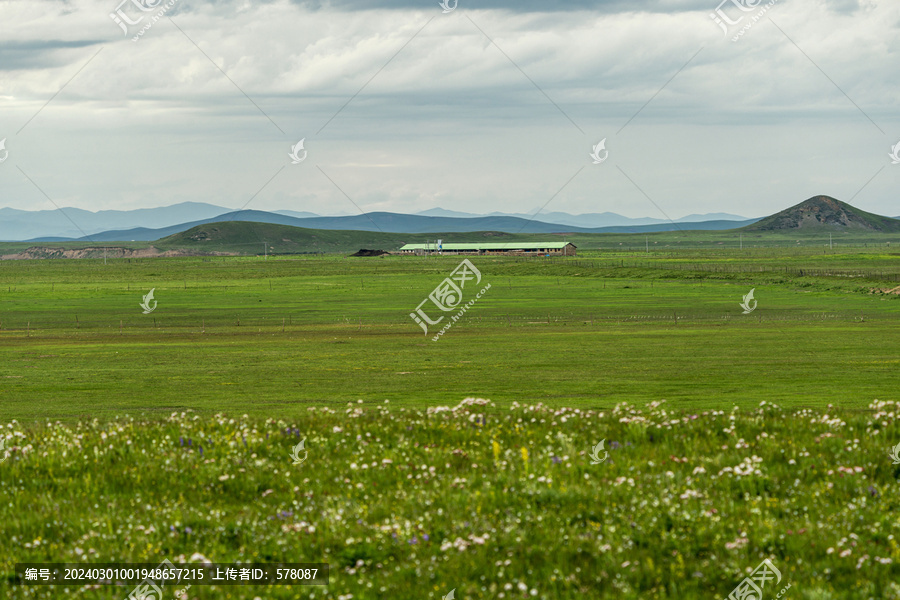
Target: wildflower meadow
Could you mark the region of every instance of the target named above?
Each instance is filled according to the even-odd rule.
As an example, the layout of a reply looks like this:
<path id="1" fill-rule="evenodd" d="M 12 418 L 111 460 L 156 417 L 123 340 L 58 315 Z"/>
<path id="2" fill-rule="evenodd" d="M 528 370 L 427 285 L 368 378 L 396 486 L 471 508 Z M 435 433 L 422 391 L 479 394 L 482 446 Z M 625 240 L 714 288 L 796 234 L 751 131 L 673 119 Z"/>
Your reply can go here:
<path id="1" fill-rule="evenodd" d="M 195 563 L 328 562 L 328 586 L 192 586 L 178 598 L 369 600 L 378 598 L 417 599 L 522 599 L 631 598 L 725 599 L 758 564 L 768 558 L 782 576 L 765 598 L 788 586 L 784 599 L 900 599 L 899 467 L 889 453 L 900 440 L 900 403 L 875 401 L 864 411 L 787 410 L 766 402 L 753 409 L 674 411 L 663 400 L 642 407 L 620 404 L 608 411 L 548 407 L 543 404 L 496 406 L 491 401 L 469 398 L 456 405 L 416 410 L 360 400 L 343 408 L 310 407 L 304 417 L 291 422 L 221 414 L 210 417 L 184 411 L 161 418 L 123 416 L 107 421 L 54 422 L 25 426 L 12 421 L 3 430 L 7 457 L 1 464 L 3 598 L 127 598 L 131 588 L 103 585 L 12 585 L 14 563 L 67 562 Z M 164 597 L 177 597 L 168 586 Z"/>

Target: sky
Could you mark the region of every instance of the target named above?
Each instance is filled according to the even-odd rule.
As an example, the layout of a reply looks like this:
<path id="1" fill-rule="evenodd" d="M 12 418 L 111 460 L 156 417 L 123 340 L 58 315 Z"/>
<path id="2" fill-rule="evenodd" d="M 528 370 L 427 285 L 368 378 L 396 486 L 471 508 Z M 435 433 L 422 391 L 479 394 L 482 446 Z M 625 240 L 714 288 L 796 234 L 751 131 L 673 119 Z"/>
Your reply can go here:
<path id="1" fill-rule="evenodd" d="M 70 207 L 90 210 L 151 208 L 193 200 L 238 209 L 309 211 L 324 215 L 384 211 L 413 213 L 436 207 L 473 213 L 614 212 L 627 216 L 677 219 L 689 214 L 723 212 L 752 217 L 768 215 L 823 193 L 873 213 L 900 216 L 900 166 L 889 156 L 900 141 L 900 2 L 889 0 L 571 0 L 564 3 L 529 0 L 382 0 L 0 0 L 0 177 L 0 206 L 34 211 Z"/>

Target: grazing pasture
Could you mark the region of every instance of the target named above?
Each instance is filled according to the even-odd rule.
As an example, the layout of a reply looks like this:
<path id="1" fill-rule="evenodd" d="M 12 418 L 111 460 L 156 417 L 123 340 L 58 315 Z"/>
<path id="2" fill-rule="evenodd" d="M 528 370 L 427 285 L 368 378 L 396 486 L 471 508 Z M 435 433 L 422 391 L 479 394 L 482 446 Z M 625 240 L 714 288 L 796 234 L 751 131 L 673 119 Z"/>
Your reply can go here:
<path id="1" fill-rule="evenodd" d="M 875 253 L 822 254 L 768 249 L 762 251 L 702 253 L 605 254 L 562 260 L 472 259 L 491 289 L 436 343 L 408 316 L 459 263 L 458 257 L 179 258 L 168 259 L 0 261 L 0 410 L 5 418 L 92 418 L 193 409 L 203 413 L 234 411 L 261 416 L 296 416 L 310 404 L 331 405 L 359 399 L 421 407 L 476 395 L 504 405 L 514 401 L 587 408 L 609 408 L 622 401 L 643 402 L 666 399 L 674 406 L 697 408 L 756 406 L 762 399 L 790 406 L 863 407 L 873 400 L 890 398 L 900 386 L 900 296 L 879 292 L 900 286 L 897 257 Z M 741 301 L 752 288 L 758 305 L 751 314 L 742 315 Z M 152 287 L 158 305 L 145 315 L 139 304 Z"/>
<path id="2" fill-rule="evenodd" d="M 590 253 L 571 259 L 471 258 L 483 278 L 477 288 L 492 286 L 436 343 L 408 316 L 460 262 L 461 258 L 250 257 L 0 261 L 0 423 L 9 457 L 0 464 L 3 597 L 122 599 L 130 587 L 18 587 L 10 585 L 15 562 L 275 561 L 330 563 L 329 587 L 191 587 L 186 598 L 367 600 L 378 598 L 510 598 L 724 598 L 766 557 L 780 570 L 784 599 L 900 598 L 900 547 L 897 542 L 900 469 L 888 454 L 900 441 L 897 398 L 900 381 L 900 274 L 897 257 L 874 249 L 767 249 Z M 303 440 L 309 460 L 292 465 L 291 450 Z M 139 304 L 152 288 L 156 305 L 147 315 Z M 749 315 L 740 306 L 752 288 L 757 305 Z M 603 439 L 603 462 L 591 461 L 591 451 Z"/>

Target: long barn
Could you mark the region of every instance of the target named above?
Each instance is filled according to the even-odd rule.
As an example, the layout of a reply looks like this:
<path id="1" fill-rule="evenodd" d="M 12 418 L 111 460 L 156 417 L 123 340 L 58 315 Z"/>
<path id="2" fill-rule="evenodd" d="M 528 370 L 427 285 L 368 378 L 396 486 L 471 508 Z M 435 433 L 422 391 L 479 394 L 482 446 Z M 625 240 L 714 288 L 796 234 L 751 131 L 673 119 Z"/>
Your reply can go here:
<path id="1" fill-rule="evenodd" d="M 433 254 L 454 255 L 505 255 L 528 256 L 576 256 L 576 247 L 573 243 L 561 242 L 545 242 L 529 243 L 510 242 L 506 243 L 446 243 L 406 244 L 400 250 L 400 254 L 425 255 Z"/>

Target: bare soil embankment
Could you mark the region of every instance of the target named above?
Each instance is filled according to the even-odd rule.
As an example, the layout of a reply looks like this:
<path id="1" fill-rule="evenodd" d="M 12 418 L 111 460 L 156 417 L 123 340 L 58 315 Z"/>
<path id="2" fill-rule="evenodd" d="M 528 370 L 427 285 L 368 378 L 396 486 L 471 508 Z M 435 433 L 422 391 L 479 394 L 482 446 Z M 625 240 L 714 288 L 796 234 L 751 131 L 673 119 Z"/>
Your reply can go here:
<path id="1" fill-rule="evenodd" d="M 153 246 L 146 248 L 100 247 L 90 247 L 70 249 L 38 246 L 34 246 L 17 253 L 0 255 L 0 259 L 7 260 L 52 259 L 69 259 L 100 258 L 106 257 L 111 258 L 181 257 L 186 256 L 230 256 L 236 254 L 225 252 L 206 252 L 178 249 L 167 250 L 163 251 Z"/>

